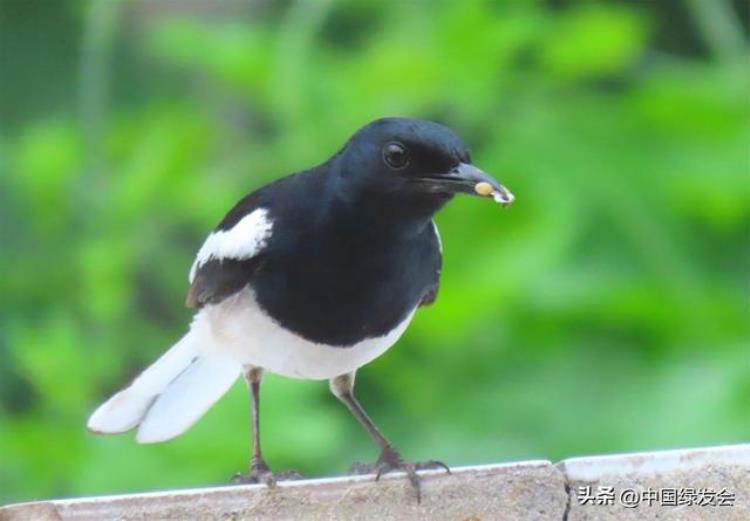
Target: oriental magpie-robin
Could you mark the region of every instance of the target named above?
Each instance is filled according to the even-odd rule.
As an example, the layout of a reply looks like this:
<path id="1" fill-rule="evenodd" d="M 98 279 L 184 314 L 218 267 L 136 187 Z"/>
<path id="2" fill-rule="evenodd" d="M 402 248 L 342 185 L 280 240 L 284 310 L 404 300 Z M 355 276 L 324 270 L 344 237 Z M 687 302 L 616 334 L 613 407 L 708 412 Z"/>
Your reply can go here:
<path id="1" fill-rule="evenodd" d="M 125 388 L 99 407 L 89 419 L 88 428 L 97 433 L 114 434 L 137 428 L 137 440 L 142 443 L 161 442 L 184 433 L 243 375 L 252 393 L 252 460 L 246 481 L 273 483 L 273 477 L 261 454 L 259 434 L 259 386 L 264 370 L 296 379 L 329 379 L 331 391 L 352 412 L 382 452 L 373 469 L 378 475 L 394 469 L 404 470 L 419 494 L 418 468 L 447 467 L 436 461 L 414 464 L 406 462 L 375 426 L 353 395 L 355 371 L 386 351 L 403 333 L 418 307 L 433 303 L 438 291 L 442 251 L 433 217 L 457 192 L 490 197 L 505 205 L 513 201 L 511 192 L 472 164 L 467 145 L 448 128 L 429 121 L 384 117 L 358 130 L 337 154 L 318 167 L 280 179 L 247 195 L 227 214 L 202 245 L 189 273 L 188 306 L 197 309 L 188 333 Z"/>

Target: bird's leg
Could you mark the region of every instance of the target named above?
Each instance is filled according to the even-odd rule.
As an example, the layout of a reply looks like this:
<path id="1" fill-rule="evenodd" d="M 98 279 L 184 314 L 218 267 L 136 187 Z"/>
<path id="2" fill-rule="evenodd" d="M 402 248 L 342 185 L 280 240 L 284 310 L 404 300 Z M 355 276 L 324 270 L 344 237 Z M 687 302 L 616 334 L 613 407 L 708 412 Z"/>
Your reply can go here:
<path id="1" fill-rule="evenodd" d="M 263 482 L 270 486 L 275 485 L 275 479 L 264 459 L 262 455 L 260 440 L 260 425 L 259 421 L 260 405 L 260 398 L 259 394 L 262 375 L 262 369 L 254 366 L 245 366 L 243 374 L 251 394 L 251 425 L 252 447 L 250 465 L 250 472 L 246 475 L 238 475 L 234 477 L 233 481 L 239 483 L 259 483 Z"/>
<path id="2" fill-rule="evenodd" d="M 244 377 L 250 390 L 251 398 L 251 419 L 252 441 L 252 454 L 250 462 L 250 472 L 246 475 L 237 475 L 232 479 L 236 483 L 265 483 L 270 487 L 275 486 L 277 480 L 290 479 L 298 479 L 301 477 L 298 472 L 292 471 L 286 472 L 280 475 L 276 476 L 271 472 L 262 455 L 260 439 L 260 424 L 259 420 L 260 408 L 260 398 L 259 393 L 260 384 L 262 377 L 262 369 L 254 366 L 246 366 L 244 370 Z"/>
<path id="3" fill-rule="evenodd" d="M 450 473 L 450 469 L 442 462 L 434 460 L 417 463 L 411 463 L 404 460 L 400 454 L 378 429 L 356 399 L 353 392 L 355 373 L 350 373 L 330 379 L 330 387 L 333 394 L 345 405 L 367 432 L 376 445 L 381 449 L 381 454 L 374 465 L 364 465 L 360 463 L 354 463 L 350 469 L 350 473 L 360 474 L 371 473 L 376 473 L 376 481 L 385 473 L 395 470 L 402 470 L 406 473 L 416 493 L 418 502 L 421 496 L 420 481 L 416 470 L 442 468 Z"/>

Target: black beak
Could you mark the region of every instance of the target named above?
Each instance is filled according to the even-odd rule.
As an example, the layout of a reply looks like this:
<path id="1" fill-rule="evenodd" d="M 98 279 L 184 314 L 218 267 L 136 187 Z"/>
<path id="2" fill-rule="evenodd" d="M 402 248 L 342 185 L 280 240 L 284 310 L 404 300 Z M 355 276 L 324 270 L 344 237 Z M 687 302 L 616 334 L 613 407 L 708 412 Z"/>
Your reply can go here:
<path id="1" fill-rule="evenodd" d="M 513 203 L 514 197 L 509 190 L 488 174 L 471 164 L 467 163 L 461 163 L 445 174 L 435 174 L 419 179 L 431 186 L 434 191 L 453 193 L 464 193 L 481 196 L 492 197 L 499 203 L 506 205 Z"/>

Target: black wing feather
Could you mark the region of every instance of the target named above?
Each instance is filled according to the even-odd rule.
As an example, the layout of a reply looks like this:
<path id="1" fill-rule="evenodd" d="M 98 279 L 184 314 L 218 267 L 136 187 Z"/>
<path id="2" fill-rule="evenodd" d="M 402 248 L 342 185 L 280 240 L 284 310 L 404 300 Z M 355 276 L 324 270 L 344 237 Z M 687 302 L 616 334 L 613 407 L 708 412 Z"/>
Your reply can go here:
<path id="1" fill-rule="evenodd" d="M 207 304 L 219 302 L 244 288 L 249 282 L 260 261 L 260 255 L 248 259 L 212 258 L 200 265 L 197 269 L 185 302 L 188 308 L 199 308 Z M 273 183 L 242 198 L 225 216 L 213 232 L 230 230 L 244 217 L 262 206 L 265 189 Z"/>
<path id="2" fill-rule="evenodd" d="M 192 308 L 199 308 L 207 304 L 219 302 L 242 289 L 248 284 L 260 261 L 257 256 L 247 260 L 225 259 L 213 259 L 205 263 L 198 269 L 186 299 L 186 306 Z"/>
<path id="3" fill-rule="evenodd" d="M 436 301 L 439 289 L 440 280 L 440 276 L 442 268 L 442 254 L 439 236 L 436 225 L 433 222 L 430 245 L 430 250 L 432 254 L 434 275 L 434 279 L 432 284 L 427 290 L 423 296 L 419 304 L 419 307 L 423 307 L 431 305 Z"/>

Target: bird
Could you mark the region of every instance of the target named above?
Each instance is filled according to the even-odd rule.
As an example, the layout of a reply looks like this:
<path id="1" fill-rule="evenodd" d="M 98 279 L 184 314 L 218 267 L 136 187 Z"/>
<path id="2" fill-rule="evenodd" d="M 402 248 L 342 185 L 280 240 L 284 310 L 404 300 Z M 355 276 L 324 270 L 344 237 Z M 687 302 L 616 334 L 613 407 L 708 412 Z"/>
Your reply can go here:
<path id="1" fill-rule="evenodd" d="M 403 334 L 418 308 L 432 304 L 437 298 L 442 262 L 442 244 L 433 216 L 458 193 L 491 198 L 505 206 L 515 199 L 508 189 L 472 163 L 469 147 L 450 128 L 431 121 L 391 116 L 373 121 L 356 131 L 330 159 L 315 167 L 278 179 L 244 196 L 222 219 L 200 247 L 190 270 L 186 305 L 195 310 L 188 332 L 126 387 L 98 407 L 89 418 L 87 428 L 96 434 L 118 434 L 137 429 L 136 440 L 140 443 L 166 442 L 189 429 L 241 376 L 246 380 L 251 396 L 251 457 L 248 474 L 240 477 L 240 482 L 274 484 L 277 479 L 264 459 L 260 441 L 260 385 L 265 372 L 298 379 L 328 380 L 332 395 L 341 400 L 381 451 L 376 463 L 364 469 L 380 475 L 395 470 L 404 471 L 420 499 L 419 469 L 449 467 L 436 460 L 418 463 L 408 462 L 372 421 L 353 394 L 356 371 L 387 351 Z"/>

